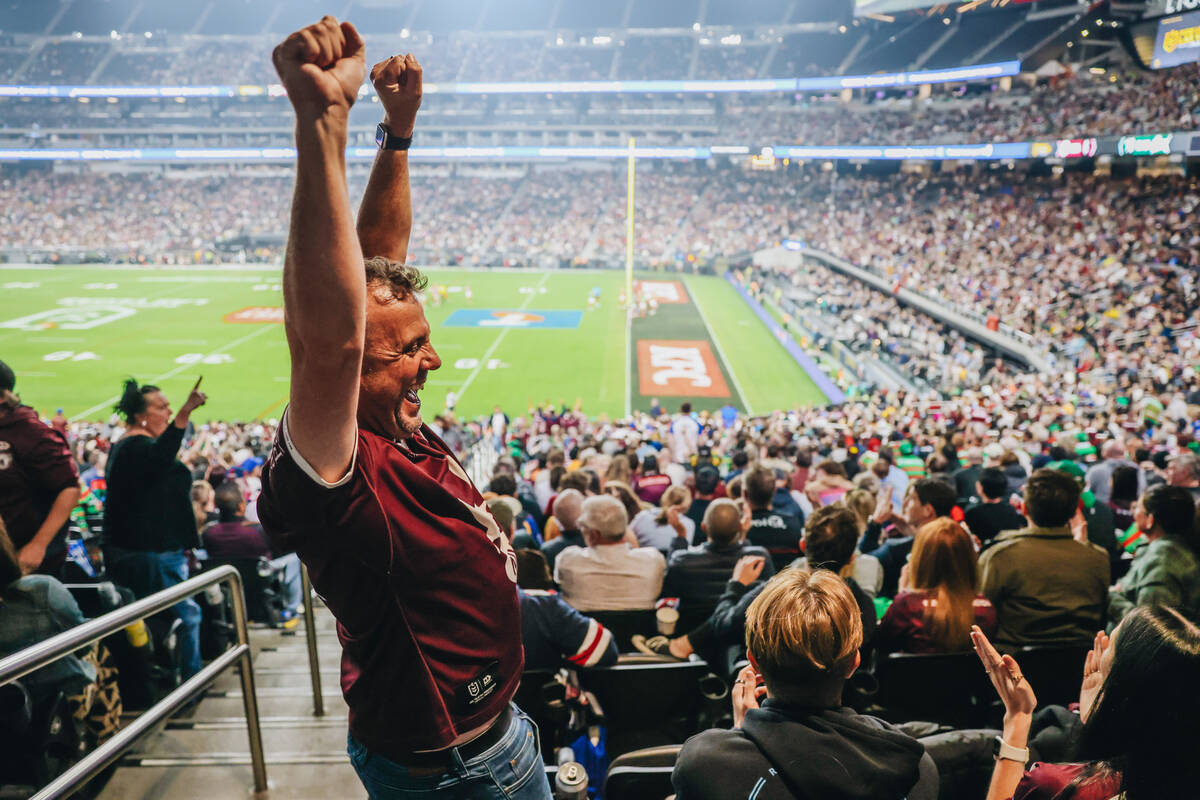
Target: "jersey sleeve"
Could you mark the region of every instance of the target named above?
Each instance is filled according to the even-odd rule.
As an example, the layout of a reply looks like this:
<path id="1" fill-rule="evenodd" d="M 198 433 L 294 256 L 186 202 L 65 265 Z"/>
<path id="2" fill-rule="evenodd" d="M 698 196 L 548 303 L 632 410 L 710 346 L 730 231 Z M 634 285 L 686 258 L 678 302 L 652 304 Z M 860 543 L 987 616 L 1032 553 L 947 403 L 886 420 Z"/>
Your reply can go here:
<path id="1" fill-rule="evenodd" d="M 303 559 L 306 551 L 335 547 L 348 554 L 371 571 L 383 573 L 390 571 L 394 558 L 389 537 L 376 535 L 370 526 L 347 524 L 352 520 L 361 520 L 365 514 L 363 506 L 371 506 L 370 515 L 378 514 L 378 499 L 363 474 L 365 457 L 360 433 L 348 472 L 336 482 L 324 481 L 293 446 L 287 431 L 286 411 L 263 473 L 263 489 L 258 502 L 260 521 L 267 534 L 272 552 L 298 552 Z"/>
<path id="2" fill-rule="evenodd" d="M 557 597 L 549 627 L 552 636 L 564 659 L 578 667 L 606 666 L 617 662 L 618 648 L 611 632 L 594 619 L 585 616 L 572 608 L 562 597 Z"/>
<path id="3" fill-rule="evenodd" d="M 27 454 L 23 454 L 22 460 L 28 462 L 28 472 L 33 483 L 43 490 L 58 492 L 78 486 L 78 473 L 72 459 L 69 447 L 61 434 L 47 427 L 44 434 L 39 437 Z"/>

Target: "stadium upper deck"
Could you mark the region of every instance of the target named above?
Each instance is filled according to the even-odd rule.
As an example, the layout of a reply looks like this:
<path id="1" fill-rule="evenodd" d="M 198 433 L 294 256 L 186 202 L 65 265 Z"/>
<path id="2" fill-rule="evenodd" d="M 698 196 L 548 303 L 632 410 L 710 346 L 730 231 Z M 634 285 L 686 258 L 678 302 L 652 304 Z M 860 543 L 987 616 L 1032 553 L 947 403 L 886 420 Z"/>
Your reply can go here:
<path id="1" fill-rule="evenodd" d="M 1039 3 L 1040 8 L 981 9 L 962 14 L 901 14 L 893 22 L 849 19 L 849 4 L 760 0 L 686 0 L 673 4 L 611 0 L 582 4 L 556 0 L 417 2 L 400 4 L 356 3 L 333 9 L 325 2 L 255 2 L 219 0 L 190 4 L 139 3 L 134 1 L 10 0 L 0 6 L 0 82 L 32 84 L 264 84 L 276 82 L 267 57 L 277 36 L 332 11 L 357 23 L 373 44 L 389 52 L 401 49 L 419 50 L 438 81 L 467 81 L 748 78 L 824 74 L 857 74 L 1021 59 L 1068 30 L 1087 9 L 1073 2 Z M 1065 13 L 1045 15 L 1059 5 Z"/>

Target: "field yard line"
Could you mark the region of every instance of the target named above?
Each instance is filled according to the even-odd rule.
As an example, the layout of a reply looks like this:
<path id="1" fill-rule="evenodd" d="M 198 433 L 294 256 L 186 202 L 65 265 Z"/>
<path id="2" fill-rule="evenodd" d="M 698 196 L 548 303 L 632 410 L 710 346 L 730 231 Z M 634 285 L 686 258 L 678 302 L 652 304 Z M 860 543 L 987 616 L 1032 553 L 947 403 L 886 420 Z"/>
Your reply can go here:
<path id="1" fill-rule="evenodd" d="M 625 314 L 625 337 L 626 341 L 625 354 L 625 417 L 630 418 L 632 414 L 632 320 L 633 308 L 632 304 L 627 307 Z"/>
<path id="2" fill-rule="evenodd" d="M 220 347 L 205 355 L 205 357 L 221 354 L 263 334 L 273 329 L 274 325 L 264 324 L 261 328 Z M 172 377 L 184 371 L 191 369 L 196 370 L 202 367 L 202 364 L 190 363 L 180 365 L 145 382 L 154 384 Z M 71 417 L 71 421 L 82 419 L 95 412 L 110 406 L 120 399 L 120 395 L 116 395 L 103 402 Z"/>
<path id="3" fill-rule="evenodd" d="M 736 391 L 737 391 L 748 416 L 753 416 L 754 413 L 736 375 L 732 364 L 725 354 L 717 337 L 714 332 L 690 283 L 685 280 L 685 284 L 693 303 L 697 310 L 716 349 L 718 354 L 728 371 Z"/>
<path id="4" fill-rule="evenodd" d="M 511 328 L 505 327 L 500 332 L 494 341 L 465 380 L 456 393 L 457 401 L 460 402 L 466 391 L 492 356 Z M 539 294 L 535 291 L 529 294 L 517 310 L 522 311 L 526 309 Z M 541 279 L 534 288 L 539 290 L 545 284 L 550 276 L 550 272 L 544 272 Z"/>

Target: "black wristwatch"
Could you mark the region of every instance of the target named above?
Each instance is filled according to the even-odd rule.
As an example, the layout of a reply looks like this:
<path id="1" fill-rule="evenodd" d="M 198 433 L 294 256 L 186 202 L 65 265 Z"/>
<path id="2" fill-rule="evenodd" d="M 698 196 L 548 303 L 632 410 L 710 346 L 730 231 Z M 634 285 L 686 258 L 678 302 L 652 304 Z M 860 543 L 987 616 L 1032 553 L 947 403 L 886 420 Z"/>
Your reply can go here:
<path id="1" fill-rule="evenodd" d="M 391 150 L 404 151 L 410 148 L 412 141 L 412 136 L 406 138 L 396 136 L 384 125 L 381 123 L 377 125 L 375 141 L 380 150 Z"/>

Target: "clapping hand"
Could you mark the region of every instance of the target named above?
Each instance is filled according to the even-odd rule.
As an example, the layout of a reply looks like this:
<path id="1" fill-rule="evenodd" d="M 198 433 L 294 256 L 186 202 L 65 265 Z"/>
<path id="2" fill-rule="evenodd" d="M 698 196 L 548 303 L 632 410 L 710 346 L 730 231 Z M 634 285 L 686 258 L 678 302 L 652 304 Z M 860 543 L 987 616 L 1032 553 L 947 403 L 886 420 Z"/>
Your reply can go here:
<path id="1" fill-rule="evenodd" d="M 760 578 L 765 565 L 765 558 L 761 556 L 743 556 L 736 564 L 731 579 L 748 587 Z"/>
<path id="2" fill-rule="evenodd" d="M 999 695 L 1005 707 L 1005 723 L 1014 718 L 1031 716 L 1037 704 L 1036 697 L 1032 688 L 1022 674 L 1018 664 L 1012 656 L 999 654 L 991 644 L 986 636 L 978 626 L 973 626 L 970 635 L 974 648 Z"/>
<path id="3" fill-rule="evenodd" d="M 1093 649 L 1089 650 L 1085 660 L 1080 696 L 1080 718 L 1082 722 L 1086 723 L 1103 684 L 1105 674 L 1102 670 L 1102 666 L 1106 653 L 1111 645 L 1110 638 L 1105 632 L 1101 631 L 1096 634 Z"/>
<path id="4" fill-rule="evenodd" d="M 385 112 L 383 123 L 394 136 L 407 138 L 412 136 L 416 118 L 422 99 L 422 70 L 415 56 L 407 54 L 393 56 L 374 65 L 370 71 L 370 76 Z"/>
<path id="5" fill-rule="evenodd" d="M 740 671 L 731 690 L 733 710 L 733 725 L 736 729 L 741 727 L 748 710 L 760 708 L 760 698 L 766 695 L 766 687 L 759 684 L 760 677 L 752 666 L 747 666 Z"/>
<path id="6" fill-rule="evenodd" d="M 880 493 L 877 499 L 876 506 L 872 519 L 874 521 L 881 525 L 886 524 L 893 516 L 893 509 L 890 490 L 886 486 L 881 488 Z"/>

